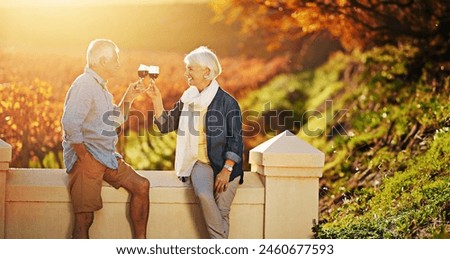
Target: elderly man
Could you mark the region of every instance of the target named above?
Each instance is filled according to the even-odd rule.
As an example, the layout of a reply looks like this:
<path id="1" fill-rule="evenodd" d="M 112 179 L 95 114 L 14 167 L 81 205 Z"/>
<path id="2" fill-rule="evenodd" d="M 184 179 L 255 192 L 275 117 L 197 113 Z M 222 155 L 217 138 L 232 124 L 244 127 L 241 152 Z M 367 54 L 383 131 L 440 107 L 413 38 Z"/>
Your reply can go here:
<path id="1" fill-rule="evenodd" d="M 62 121 L 64 131 L 63 140 L 63 154 L 67 172 L 70 178 L 69 189 L 75 216 L 72 238 L 89 238 L 89 231 L 94 219 L 94 212 L 102 208 L 101 188 L 103 179 L 117 189 L 123 187 L 131 194 L 130 211 L 132 226 L 133 238 L 146 238 L 146 233 L 149 210 L 149 181 L 137 173 L 133 168 L 123 161 L 122 157 L 114 151 L 118 139 L 115 129 L 123 123 L 123 119 L 127 114 L 132 102 L 137 96 L 145 91 L 139 82 L 130 84 L 119 105 L 113 104 L 113 97 L 106 85 L 108 79 L 114 76 L 119 68 L 119 50 L 115 43 L 109 40 L 97 39 L 90 43 L 87 50 L 87 65 L 83 73 L 75 80 L 67 93 Z"/>

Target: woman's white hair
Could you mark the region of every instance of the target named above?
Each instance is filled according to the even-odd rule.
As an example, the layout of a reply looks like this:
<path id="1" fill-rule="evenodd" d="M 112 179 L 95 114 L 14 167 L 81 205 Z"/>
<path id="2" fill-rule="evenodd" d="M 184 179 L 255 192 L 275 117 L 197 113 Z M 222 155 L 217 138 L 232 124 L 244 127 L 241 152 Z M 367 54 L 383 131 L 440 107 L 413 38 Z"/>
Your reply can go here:
<path id="1" fill-rule="evenodd" d="M 114 54 L 118 55 L 119 51 L 119 49 L 116 44 L 112 41 L 107 39 L 98 39 L 91 41 L 87 49 L 86 58 L 88 67 L 90 67 L 94 66 L 98 64 L 102 58 L 110 59 L 114 57 Z"/>
<path id="2" fill-rule="evenodd" d="M 186 65 L 193 65 L 195 64 L 200 66 L 209 68 L 210 72 L 205 78 L 209 80 L 213 80 L 221 74 L 222 70 L 220 63 L 215 53 L 206 46 L 201 46 L 191 52 L 185 56 L 184 61 Z"/>

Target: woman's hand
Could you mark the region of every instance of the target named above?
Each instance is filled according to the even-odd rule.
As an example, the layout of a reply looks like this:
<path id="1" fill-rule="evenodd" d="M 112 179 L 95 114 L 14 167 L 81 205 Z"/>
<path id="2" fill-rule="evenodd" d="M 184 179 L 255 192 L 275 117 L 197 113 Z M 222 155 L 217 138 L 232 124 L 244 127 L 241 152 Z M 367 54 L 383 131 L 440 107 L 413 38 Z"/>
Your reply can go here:
<path id="1" fill-rule="evenodd" d="M 164 110 L 161 93 L 159 89 L 156 85 L 154 79 L 150 79 L 150 83 L 148 88 L 146 91 L 146 92 L 152 100 L 154 109 L 154 116 L 157 118 L 159 118 Z"/>
<path id="2" fill-rule="evenodd" d="M 219 193 L 224 192 L 227 190 L 231 172 L 224 168 L 222 168 L 222 169 L 217 176 L 216 176 L 214 189 L 215 193 Z"/>
<path id="3" fill-rule="evenodd" d="M 154 79 L 150 79 L 150 84 L 149 82 L 148 87 L 146 91 L 149 96 L 152 100 L 154 103 L 157 100 L 162 99 L 160 90 L 159 89 L 156 85 Z"/>

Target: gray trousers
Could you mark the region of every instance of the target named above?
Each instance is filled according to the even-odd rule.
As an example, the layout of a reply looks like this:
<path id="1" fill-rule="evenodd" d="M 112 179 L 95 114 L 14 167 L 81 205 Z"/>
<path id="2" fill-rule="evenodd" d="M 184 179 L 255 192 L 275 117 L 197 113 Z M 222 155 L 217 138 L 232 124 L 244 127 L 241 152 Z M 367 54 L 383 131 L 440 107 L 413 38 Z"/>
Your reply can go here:
<path id="1" fill-rule="evenodd" d="M 236 193 L 239 183 L 239 177 L 237 177 L 231 182 L 229 182 L 227 191 L 215 194 L 214 191 L 214 175 L 212 167 L 210 165 L 199 162 L 197 162 L 194 166 L 191 173 L 191 180 L 195 193 L 199 200 L 210 238 L 215 239 L 223 239 L 228 238 L 229 232 L 229 216 L 231 205 Z"/>

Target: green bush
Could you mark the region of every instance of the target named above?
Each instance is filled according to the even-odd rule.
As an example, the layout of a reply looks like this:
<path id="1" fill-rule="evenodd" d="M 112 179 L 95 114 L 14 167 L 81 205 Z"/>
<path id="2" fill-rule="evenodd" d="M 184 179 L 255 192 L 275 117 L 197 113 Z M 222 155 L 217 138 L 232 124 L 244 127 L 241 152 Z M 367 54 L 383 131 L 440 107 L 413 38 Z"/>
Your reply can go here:
<path id="1" fill-rule="evenodd" d="M 450 205 L 450 134 L 435 133 L 437 138 L 427 152 L 409 161 L 406 170 L 402 172 L 396 172 L 394 176 L 386 178 L 382 187 L 373 192 L 373 198 L 356 195 L 342 205 L 330 218 L 328 223 L 320 225 L 317 231 L 317 238 L 430 238 L 449 237 Z M 361 203 L 361 199 L 367 201 Z M 365 213 L 357 213 L 361 211 Z"/>
<path id="2" fill-rule="evenodd" d="M 306 110 L 314 110 L 333 115 L 342 110 L 346 111 L 339 121 L 322 119 L 302 120 L 303 126 L 297 135 L 325 153 L 326 158 L 320 193 L 320 220 L 314 229 L 317 238 L 432 238 L 449 237 L 450 227 L 450 141 L 448 132 L 450 128 L 450 77 L 437 76 L 428 71 L 437 64 L 426 64 L 419 74 L 410 75 L 410 67 L 414 65 L 418 57 L 418 50 L 407 45 L 378 47 L 363 53 L 356 51 L 348 55 L 337 54 L 326 64 L 312 71 L 306 71 L 296 75 L 283 75 L 252 94 L 246 104 L 248 108 L 271 100 L 273 110 L 288 107 L 302 107 Z M 308 99 L 291 100 L 287 97 L 289 88 L 300 89 Z M 322 134 L 313 136 L 304 131 L 305 126 L 311 129 L 321 129 Z M 345 132 L 335 132 L 337 122 L 344 127 Z M 326 100 L 332 100 L 332 107 L 325 105 Z"/>

